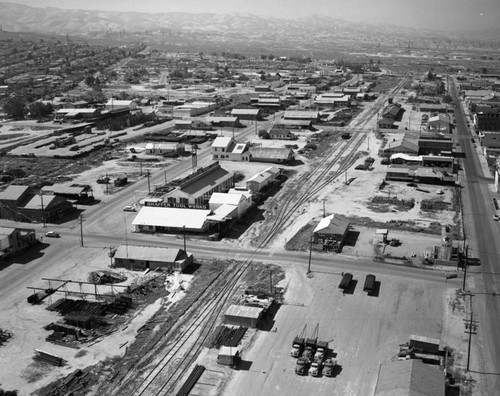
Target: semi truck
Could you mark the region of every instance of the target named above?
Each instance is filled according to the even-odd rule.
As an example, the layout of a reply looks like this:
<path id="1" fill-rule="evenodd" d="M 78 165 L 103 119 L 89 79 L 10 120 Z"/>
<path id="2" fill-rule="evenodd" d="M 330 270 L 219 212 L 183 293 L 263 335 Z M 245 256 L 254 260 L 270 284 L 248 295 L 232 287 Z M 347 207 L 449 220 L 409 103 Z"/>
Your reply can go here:
<path id="1" fill-rule="evenodd" d="M 299 358 L 302 354 L 304 350 L 305 342 L 304 336 L 306 329 L 307 325 L 305 325 L 300 334 L 295 337 L 292 343 L 292 345 L 291 356 L 295 358 Z"/>
<path id="2" fill-rule="evenodd" d="M 315 328 L 310 338 L 306 338 L 305 343 L 305 349 L 303 355 L 303 357 L 307 359 L 309 362 L 313 361 L 316 350 L 318 338 L 319 327 L 319 323 L 318 323 Z"/>
<path id="3" fill-rule="evenodd" d="M 302 357 L 301 357 L 297 359 L 297 361 L 295 369 L 295 373 L 298 375 L 306 375 L 308 371 L 309 362 L 306 358 Z"/>
<path id="4" fill-rule="evenodd" d="M 335 359 L 331 358 L 330 358 L 325 361 L 323 369 L 323 375 L 327 377 L 333 377 L 335 370 L 336 365 L 337 367 L 337 362 Z"/>

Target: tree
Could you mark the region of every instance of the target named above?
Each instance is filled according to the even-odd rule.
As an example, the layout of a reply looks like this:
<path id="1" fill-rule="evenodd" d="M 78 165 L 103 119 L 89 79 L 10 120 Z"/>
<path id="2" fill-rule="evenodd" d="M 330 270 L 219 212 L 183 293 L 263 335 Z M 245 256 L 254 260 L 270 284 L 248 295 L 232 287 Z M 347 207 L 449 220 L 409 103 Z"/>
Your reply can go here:
<path id="1" fill-rule="evenodd" d="M 24 100 L 18 97 L 12 97 L 14 98 L 9 98 L 4 104 L 4 111 L 16 120 L 24 119 L 24 117 L 26 113 L 26 108 Z"/>
<path id="2" fill-rule="evenodd" d="M 448 94 L 446 94 L 443 98 L 443 100 L 442 98 L 443 103 L 451 103 L 453 101 L 452 97 Z"/>
<path id="3" fill-rule="evenodd" d="M 258 137 L 262 139 L 268 139 L 270 138 L 270 134 L 264 129 L 260 129 L 258 133 Z"/>
<path id="4" fill-rule="evenodd" d="M 32 118 L 42 118 L 52 114 L 53 110 L 52 104 L 48 103 L 48 105 L 38 101 L 34 102 L 29 105 L 29 112 Z"/>
<path id="5" fill-rule="evenodd" d="M 90 75 L 85 78 L 85 84 L 88 86 L 93 86 L 95 82 L 95 78 L 91 75 Z"/>

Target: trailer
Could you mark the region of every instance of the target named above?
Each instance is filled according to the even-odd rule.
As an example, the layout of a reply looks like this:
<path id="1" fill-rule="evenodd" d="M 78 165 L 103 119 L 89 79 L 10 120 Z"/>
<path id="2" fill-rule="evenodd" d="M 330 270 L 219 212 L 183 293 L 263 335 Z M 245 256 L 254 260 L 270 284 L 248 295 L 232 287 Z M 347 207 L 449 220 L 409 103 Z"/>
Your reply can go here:
<path id="1" fill-rule="evenodd" d="M 371 274 L 367 274 L 369 275 L 366 275 L 363 291 L 370 293 L 373 292 L 375 285 L 376 279 L 375 275 Z"/>
<path id="2" fill-rule="evenodd" d="M 339 284 L 338 287 L 343 290 L 347 289 L 349 286 L 353 278 L 353 275 L 350 273 L 344 273 L 342 279 Z"/>

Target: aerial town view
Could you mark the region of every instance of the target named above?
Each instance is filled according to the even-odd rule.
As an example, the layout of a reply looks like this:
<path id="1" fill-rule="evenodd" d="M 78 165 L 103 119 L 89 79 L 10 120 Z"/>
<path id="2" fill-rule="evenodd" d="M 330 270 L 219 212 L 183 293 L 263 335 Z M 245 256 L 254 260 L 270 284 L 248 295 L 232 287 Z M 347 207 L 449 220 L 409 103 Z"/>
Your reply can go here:
<path id="1" fill-rule="evenodd" d="M 496 0 L 370 0 L 250 1 L 12 0 L 0 3 L 0 396 L 157 396 L 290 396 L 307 394 L 349 396 L 500 396 L 500 2 Z"/>

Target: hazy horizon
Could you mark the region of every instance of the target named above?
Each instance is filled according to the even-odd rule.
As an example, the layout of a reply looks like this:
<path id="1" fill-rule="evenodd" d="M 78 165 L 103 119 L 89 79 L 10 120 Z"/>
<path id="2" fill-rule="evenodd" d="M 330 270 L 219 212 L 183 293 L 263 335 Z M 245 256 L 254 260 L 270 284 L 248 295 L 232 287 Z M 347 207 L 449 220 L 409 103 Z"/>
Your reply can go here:
<path id="1" fill-rule="evenodd" d="M 406 26 L 425 29 L 454 31 L 461 30 L 478 30 L 488 28 L 497 28 L 500 17 L 500 0 L 399 0 L 355 0 L 348 2 L 337 0 L 310 0 L 306 2 L 299 0 L 196 0 L 185 0 L 181 2 L 169 0 L 145 0 L 141 2 L 134 0 L 68 0 L 10 0 L 5 3 L 23 4 L 38 8 L 51 7 L 66 9 L 93 10 L 123 12 L 164 13 L 168 12 L 211 13 L 221 14 L 237 12 L 254 14 L 259 16 L 291 19 L 315 14 L 344 19 L 349 21 Z"/>

